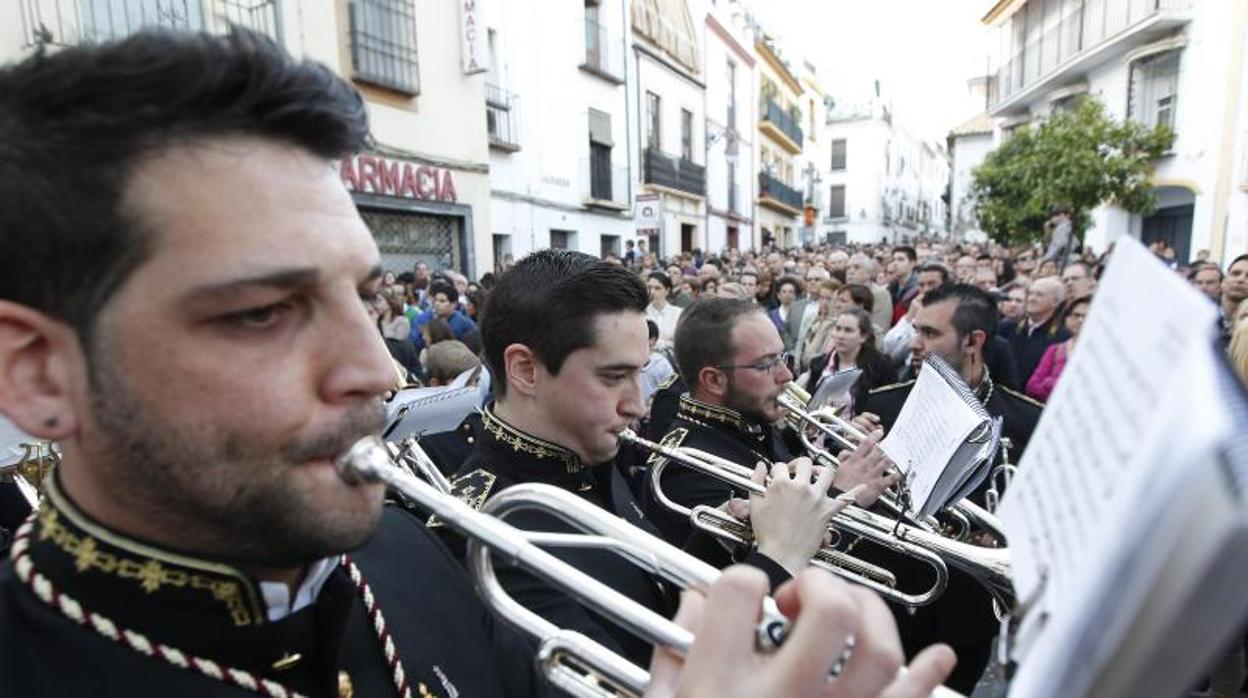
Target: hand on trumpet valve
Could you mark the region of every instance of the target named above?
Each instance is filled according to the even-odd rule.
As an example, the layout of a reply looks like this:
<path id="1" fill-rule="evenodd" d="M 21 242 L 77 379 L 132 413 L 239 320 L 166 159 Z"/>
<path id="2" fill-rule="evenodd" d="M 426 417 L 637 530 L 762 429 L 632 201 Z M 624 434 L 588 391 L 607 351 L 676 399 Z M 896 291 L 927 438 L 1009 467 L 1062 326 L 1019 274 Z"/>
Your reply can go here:
<path id="1" fill-rule="evenodd" d="M 837 471 L 834 486 L 843 491 L 848 491 L 860 485 L 864 486 L 856 497 L 856 501 L 859 506 L 868 507 L 872 505 L 883 491 L 899 481 L 899 474 L 893 463 L 878 445 L 882 435 L 882 431 L 876 430 L 869 435 L 851 454 L 841 457 L 841 464 Z"/>
<path id="2" fill-rule="evenodd" d="M 685 658 L 662 648 L 656 650 L 650 667 L 651 682 L 646 695 L 652 698 L 722 695 L 781 695 L 790 696 L 914 698 L 929 696 L 955 666 L 954 653 L 943 644 L 927 648 L 902 672 L 904 657 L 891 613 L 877 596 L 864 588 L 854 587 L 821 570 L 811 568 L 779 588 L 774 596 L 780 610 L 794 622 L 790 634 L 779 650 L 771 653 L 758 652 L 749 634 L 757 621 L 757 610 L 767 590 L 766 578 L 755 569 L 730 567 L 711 587 L 706 596 L 686 591 L 675 621 L 694 632 L 698 638 Z M 828 678 L 828 667 L 841 661 L 841 670 L 835 679 Z"/>
<path id="3" fill-rule="evenodd" d="M 750 496 L 749 515 L 758 551 L 779 564 L 795 576 L 807 567 L 814 554 L 824 543 L 830 518 L 838 511 L 838 503 L 826 496 L 833 479 L 832 469 L 824 469 L 816 477 L 814 466 L 808 458 L 798 458 L 790 464 L 780 463 L 773 464 L 769 473 L 765 464 L 759 463 L 753 475 L 754 481 L 767 487 L 765 495 Z"/>
<path id="4" fill-rule="evenodd" d="M 856 427 L 858 431 L 864 434 L 870 434 L 881 428 L 881 421 L 878 415 L 868 412 L 864 412 L 850 420 L 850 424 Z M 854 439 L 853 434 L 849 438 Z"/>

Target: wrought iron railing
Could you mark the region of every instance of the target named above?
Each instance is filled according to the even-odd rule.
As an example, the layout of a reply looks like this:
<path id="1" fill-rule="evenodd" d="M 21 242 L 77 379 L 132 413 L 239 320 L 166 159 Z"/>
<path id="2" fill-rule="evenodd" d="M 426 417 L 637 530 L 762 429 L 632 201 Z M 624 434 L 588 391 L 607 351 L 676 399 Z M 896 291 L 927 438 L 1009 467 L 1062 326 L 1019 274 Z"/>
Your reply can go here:
<path id="1" fill-rule="evenodd" d="M 705 196 L 706 188 L 705 168 L 691 161 L 671 156 L 647 147 L 644 154 L 643 178 L 646 183 L 654 184 L 701 196 Z"/>
<path id="2" fill-rule="evenodd" d="M 0 22 L 21 22 L 23 47 L 28 48 L 40 45 L 71 46 L 83 43 L 97 43 L 122 38 L 145 28 L 157 27 L 224 34 L 232 24 L 268 35 L 280 44 L 282 40 L 278 0 L 16 0 L 16 10 L 0 11 Z"/>

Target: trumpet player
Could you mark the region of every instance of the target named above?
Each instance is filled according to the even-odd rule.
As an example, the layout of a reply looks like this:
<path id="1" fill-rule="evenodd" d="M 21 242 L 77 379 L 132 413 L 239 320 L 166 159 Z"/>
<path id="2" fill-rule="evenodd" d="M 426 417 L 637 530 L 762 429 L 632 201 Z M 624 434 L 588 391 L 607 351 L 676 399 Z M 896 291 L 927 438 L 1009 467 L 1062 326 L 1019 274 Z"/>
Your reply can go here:
<path id="1" fill-rule="evenodd" d="M 619 432 L 636 424 L 645 414 L 639 375 L 650 356 L 645 316 L 646 290 L 636 275 L 622 268 L 574 251 L 542 250 L 525 257 L 500 278 L 487 303 L 481 330 L 485 356 L 494 377 L 495 400 L 483 410 L 481 432 L 470 456 L 451 480 L 453 494 L 479 508 L 496 492 L 518 482 L 540 482 L 562 487 L 646 530 L 655 531 L 621 474 Z M 775 587 L 803 569 L 824 536 L 817 514 L 827 505 L 823 492 L 807 475 L 805 483 L 791 477 L 774 482 L 766 505 L 754 515 L 773 535 L 763 537 L 745 561 L 765 571 Z M 557 625 L 575 629 L 643 664 L 651 649 L 633 635 L 581 608 L 564 594 L 516 569 L 499 569 L 500 581 L 510 594 Z M 675 608 L 668 589 L 619 556 L 601 550 L 567 549 L 557 554 L 643 605 L 670 615 Z M 508 518 L 524 529 L 570 532 L 570 527 L 535 511 Z M 453 549 L 462 550 L 462 544 L 449 530 L 447 539 Z"/>
<path id="2" fill-rule="evenodd" d="M 915 371 L 929 354 L 936 354 L 958 371 L 990 415 L 1003 417 L 1003 434 L 1017 448 L 1009 454 L 1017 462 L 1039 419 L 1041 406 L 1032 399 L 995 382 L 984 361 L 984 346 L 995 334 L 998 317 L 995 301 L 987 292 L 968 284 L 946 283 L 923 293 L 913 319 L 915 334 L 910 344 Z M 936 641 L 947 642 L 956 649 L 960 662 L 949 684 L 953 689 L 970 692 L 987 661 L 998 626 L 990 597 L 976 581 L 958 569 L 951 569 L 947 591 L 932 605 L 913 610 L 893 608 L 908 653 Z M 915 381 L 911 380 L 872 390 L 862 408 L 870 421 L 879 421 L 885 430 L 891 429 Z M 903 562 L 892 570 L 900 577 L 925 575 L 923 568 Z M 980 500 L 987 484 L 971 497 Z"/>
<path id="3" fill-rule="evenodd" d="M 679 370 L 690 390 L 681 396 L 677 416 L 663 440 L 665 445 L 695 448 L 740 464 L 786 463 L 805 456 L 799 440 L 776 426 L 782 416 L 776 400 L 794 376 L 779 333 L 759 306 L 744 300 L 702 299 L 685 310 L 676 332 L 676 353 Z M 891 464 L 870 438 L 832 474 L 831 487 L 844 492 L 858 485 L 866 485 L 858 503 L 868 506 L 896 477 L 888 472 Z M 669 468 L 663 475 L 661 486 L 669 498 L 684 506 L 720 505 L 739 494 L 713 477 L 682 468 Z M 686 543 L 693 533 L 689 521 L 652 502 L 650 512 L 669 542 Z M 724 563 L 718 547 L 697 545 L 696 549 L 715 562 Z M 757 531 L 760 523 L 749 513 Z M 755 473 L 761 481 L 764 472 Z"/>

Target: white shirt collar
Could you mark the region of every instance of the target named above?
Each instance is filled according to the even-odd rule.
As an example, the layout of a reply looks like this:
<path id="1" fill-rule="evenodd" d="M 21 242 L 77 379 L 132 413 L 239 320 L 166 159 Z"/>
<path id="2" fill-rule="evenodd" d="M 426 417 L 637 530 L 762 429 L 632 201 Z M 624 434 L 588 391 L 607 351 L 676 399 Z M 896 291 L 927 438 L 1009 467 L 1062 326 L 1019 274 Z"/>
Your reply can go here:
<path id="1" fill-rule="evenodd" d="M 309 568 L 302 584 L 291 599 L 289 586 L 283 582 L 260 581 L 259 586 L 261 594 L 267 607 L 267 617 L 270 622 L 280 621 L 286 617 L 313 604 L 331 573 L 336 569 L 340 558 L 335 556 L 322 559 L 312 564 Z"/>

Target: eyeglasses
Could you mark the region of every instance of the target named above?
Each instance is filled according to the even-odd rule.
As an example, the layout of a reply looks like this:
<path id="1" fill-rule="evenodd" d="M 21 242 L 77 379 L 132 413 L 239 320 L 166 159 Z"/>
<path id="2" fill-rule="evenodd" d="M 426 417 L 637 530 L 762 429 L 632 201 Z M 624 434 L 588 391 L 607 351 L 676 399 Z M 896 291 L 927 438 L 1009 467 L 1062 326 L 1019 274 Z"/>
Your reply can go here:
<path id="1" fill-rule="evenodd" d="M 795 360 L 791 353 L 785 351 L 769 359 L 752 364 L 739 365 L 727 364 L 722 364 L 716 367 L 724 370 L 731 369 L 750 369 L 770 373 L 776 367 L 782 365 L 792 374 L 795 367 Z"/>

